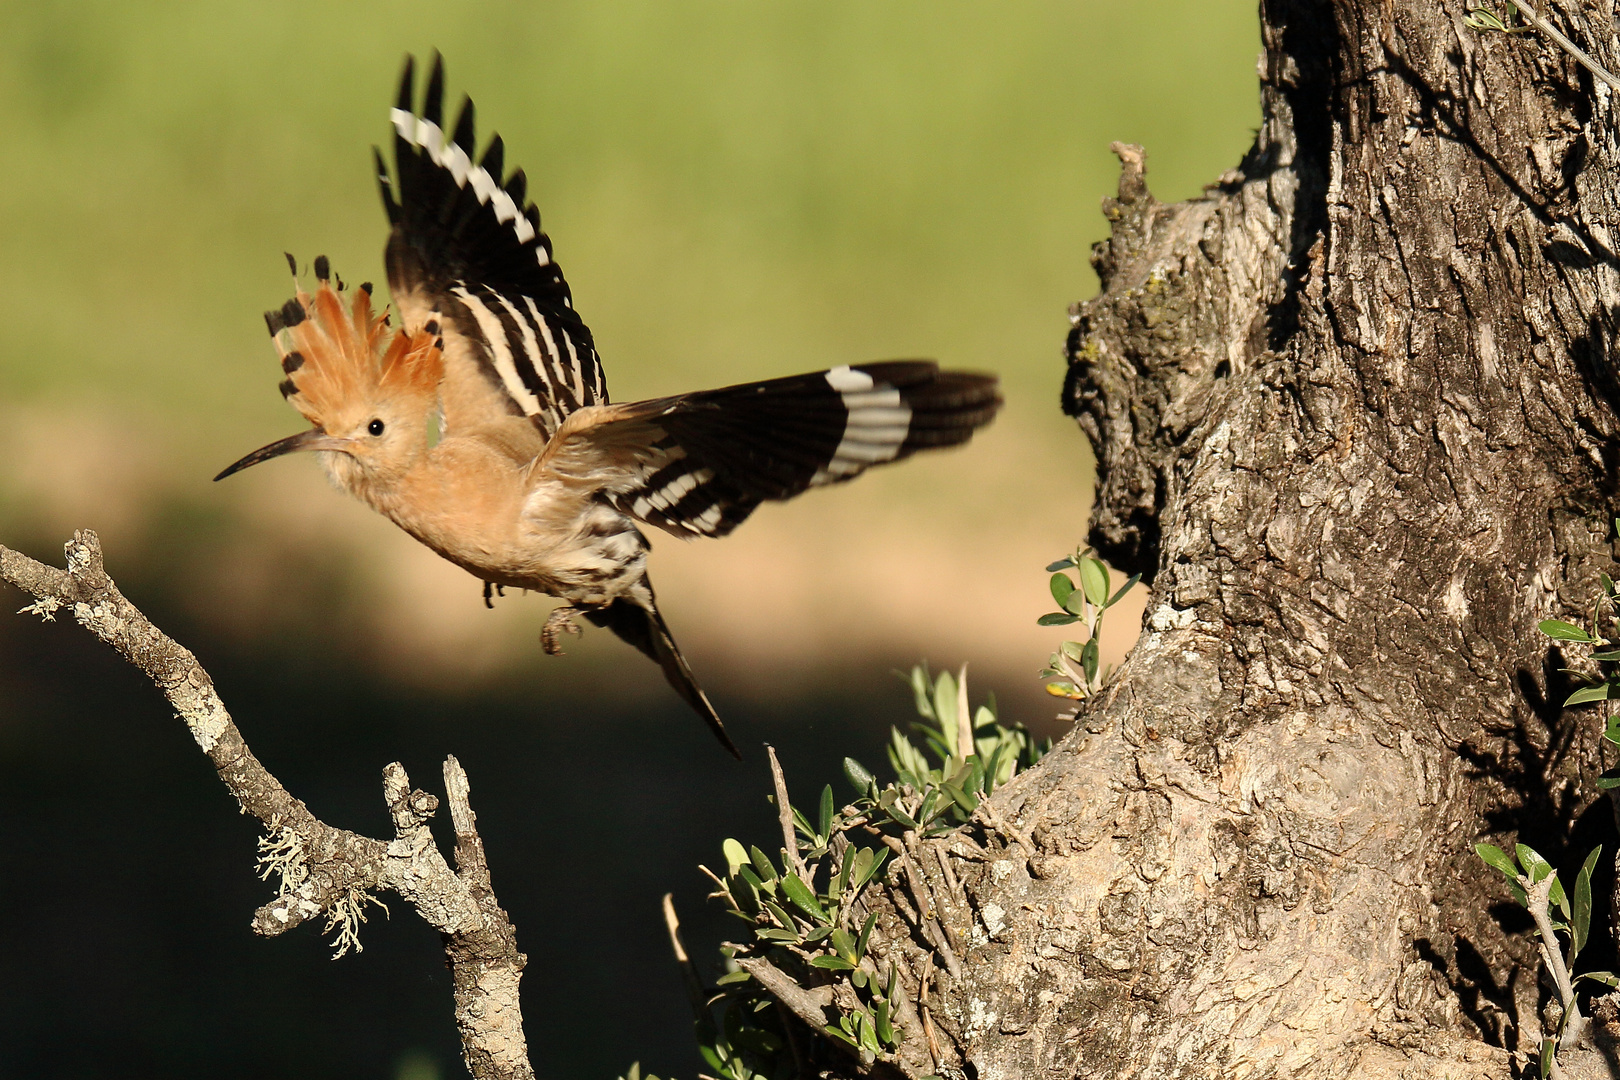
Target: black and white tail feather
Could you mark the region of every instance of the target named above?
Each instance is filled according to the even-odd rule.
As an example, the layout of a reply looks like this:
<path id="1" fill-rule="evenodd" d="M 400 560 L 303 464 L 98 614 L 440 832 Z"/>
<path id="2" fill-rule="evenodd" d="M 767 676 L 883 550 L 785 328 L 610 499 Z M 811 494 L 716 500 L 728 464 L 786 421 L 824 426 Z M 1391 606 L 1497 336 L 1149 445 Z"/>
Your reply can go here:
<path id="1" fill-rule="evenodd" d="M 474 108 L 466 99 L 450 135 L 445 136 L 443 63 L 436 57 L 420 111 L 414 109 L 414 65 L 408 58 L 393 119 L 396 175 L 376 155 L 383 199 L 393 229 L 386 253 L 391 290 L 408 331 L 438 321 L 445 340 L 446 387 L 469 371 L 512 415 L 527 417 L 547 443 L 536 467 L 597 478 L 601 509 L 621 522 L 624 543 L 598 542 L 601 551 L 622 552 L 622 588 L 608 604 L 574 601 L 594 624 L 607 627 L 660 664 L 673 688 L 706 720 L 727 749 L 736 752 L 658 612 L 644 568 L 646 547 L 635 521 L 684 537 L 727 535 L 765 501 L 789 499 L 813 487 L 846 481 L 875 465 L 898 460 L 920 450 L 959 445 L 992 420 L 1002 403 L 995 375 L 941 370 L 933 361 L 909 360 L 861 364 L 624 405 L 609 405 L 606 383 L 590 332 L 575 307 L 520 170 L 502 180 L 504 146 L 497 135 L 475 164 Z M 452 428 L 462 420 L 451 413 L 446 390 L 446 422 Z M 595 515 L 589 531 L 600 535 L 603 522 Z"/>

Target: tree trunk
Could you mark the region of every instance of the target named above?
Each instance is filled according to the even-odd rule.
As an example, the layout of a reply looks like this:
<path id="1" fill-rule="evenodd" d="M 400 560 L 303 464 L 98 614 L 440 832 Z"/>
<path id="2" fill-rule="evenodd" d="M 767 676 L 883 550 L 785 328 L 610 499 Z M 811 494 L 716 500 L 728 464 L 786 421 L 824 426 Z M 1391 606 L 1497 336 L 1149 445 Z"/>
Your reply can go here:
<path id="1" fill-rule="evenodd" d="M 1164 207 L 1148 193 L 1140 148 L 1121 147 L 1120 197 L 1105 204 L 1114 234 L 1094 255 L 1103 291 L 1076 309 L 1064 403 L 1096 447 L 1099 486 L 1090 541 L 1122 571 L 1143 573 L 1153 590 L 1142 638 L 1114 681 L 1047 759 L 994 797 L 1007 842 L 992 861 L 956 865 L 975 918 L 960 977 L 936 989 L 932 1016 L 951 1038 L 931 1068 L 985 1078 L 1081 1076 L 1504 1077 L 1532 1059 L 1542 1027 L 1536 958 L 1497 878 L 1471 852 L 1478 839 L 1524 839 L 1567 868 L 1572 826 L 1597 798 L 1598 730 L 1589 711 L 1560 715 L 1556 667 L 1536 620 L 1578 612 L 1613 554 L 1605 544 L 1617 454 L 1613 338 L 1620 302 L 1615 220 L 1620 176 L 1609 92 L 1545 38 L 1469 30 L 1464 2 L 1264 0 L 1261 127 L 1251 154 L 1198 201 Z M 1610 68 L 1617 51 L 1610 13 L 1598 4 L 1560 2 L 1547 17 Z"/>

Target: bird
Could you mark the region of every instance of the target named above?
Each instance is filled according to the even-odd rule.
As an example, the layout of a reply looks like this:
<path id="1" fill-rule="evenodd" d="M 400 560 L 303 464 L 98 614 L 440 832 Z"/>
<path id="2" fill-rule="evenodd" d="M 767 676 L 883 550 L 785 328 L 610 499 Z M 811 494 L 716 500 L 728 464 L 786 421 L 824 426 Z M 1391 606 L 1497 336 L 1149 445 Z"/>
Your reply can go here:
<path id="1" fill-rule="evenodd" d="M 546 653 L 560 654 L 560 634 L 580 632 L 575 616 L 609 630 L 660 665 L 667 681 L 734 757 L 742 758 L 670 633 L 648 575 L 647 525 L 682 538 L 727 536 L 764 501 L 785 500 L 923 450 L 960 445 L 994 418 L 1003 400 L 994 374 L 942 369 L 930 359 L 844 364 L 826 370 L 628 403 L 611 402 L 593 336 L 578 312 L 520 168 L 504 176 L 504 143 L 496 134 L 476 158 L 475 110 L 466 96 L 453 126 L 444 124 L 445 64 L 436 53 L 421 103 L 416 102 L 415 58 L 407 56 L 392 119 L 394 169 L 374 147 L 375 167 L 389 227 L 384 259 L 391 302 L 401 324 L 374 307 L 371 283 L 350 290 L 323 255 L 313 260 L 314 291 L 306 289 L 290 254 L 296 295 L 264 316 L 285 376 L 279 391 L 313 426 L 251 452 L 217 474 L 216 481 L 291 451 L 315 451 L 333 483 L 484 583 L 484 599 L 509 586 L 560 598 L 540 637 Z"/>

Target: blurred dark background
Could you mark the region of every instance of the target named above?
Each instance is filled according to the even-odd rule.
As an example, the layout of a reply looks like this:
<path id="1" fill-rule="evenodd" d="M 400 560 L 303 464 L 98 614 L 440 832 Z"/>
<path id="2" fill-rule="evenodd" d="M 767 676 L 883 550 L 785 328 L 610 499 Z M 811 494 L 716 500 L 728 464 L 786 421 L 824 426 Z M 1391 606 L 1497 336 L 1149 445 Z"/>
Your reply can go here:
<path id="1" fill-rule="evenodd" d="M 570 2 L 530 4 L 0 3 L 0 280 L 11 316 L 0 342 L 0 542 L 54 562 L 73 527 L 98 528 L 123 591 L 206 664 L 255 752 L 329 823 L 386 836 L 380 769 L 401 759 L 417 785 L 438 792 L 445 753 L 467 766 L 497 889 L 528 954 L 524 1015 L 539 1074 L 612 1078 L 636 1059 L 660 1075 L 694 1076 L 700 1066 L 657 906 L 672 891 L 701 964 L 727 931 L 696 870 L 728 835 L 774 847 L 762 742 L 779 747 L 796 800 L 809 805 L 848 753 L 878 768 L 889 726 L 911 720 L 909 694 L 892 669 L 969 663 L 974 700 L 995 689 L 1005 718 L 1058 734 L 1035 673 L 1065 633 L 1033 625 L 1049 604 L 1042 567 L 1083 537 L 1091 483 L 1089 450 L 1057 406 L 1066 305 L 1096 287 L 1086 259 L 1117 177 L 1110 140 L 1145 143 L 1156 195 L 1187 199 L 1240 159 L 1256 121 L 1254 9 L 1236 0 L 1042 4 Z M 968 450 L 914 461 L 762 513 L 723 544 L 658 543 L 653 569 L 670 622 L 749 760 L 732 763 L 641 657 L 597 632 L 546 659 L 534 640 L 549 604 L 514 595 L 485 612 L 477 583 L 328 488 L 312 461 L 279 461 L 215 486 L 207 478 L 242 453 L 302 425 L 274 391 L 279 375 L 258 314 L 289 294 L 282 251 L 328 255 L 347 280 L 380 280 L 384 225 L 370 169 L 404 53 L 445 53 L 452 99 L 476 98 L 482 139 L 501 131 L 509 165 L 522 165 L 620 400 L 876 358 L 923 355 L 1004 375 L 1003 418 Z M 271 888 L 253 876 L 256 824 L 242 817 L 154 689 L 71 622 L 0 616 L 0 987 L 0 1077 L 343 1077 L 421 1080 L 462 1075 L 439 941 L 401 902 L 363 927 L 364 953 L 335 962 L 313 926 L 267 942 L 247 928 Z M 1135 634 L 1130 610 L 1105 645 L 1116 658 Z"/>

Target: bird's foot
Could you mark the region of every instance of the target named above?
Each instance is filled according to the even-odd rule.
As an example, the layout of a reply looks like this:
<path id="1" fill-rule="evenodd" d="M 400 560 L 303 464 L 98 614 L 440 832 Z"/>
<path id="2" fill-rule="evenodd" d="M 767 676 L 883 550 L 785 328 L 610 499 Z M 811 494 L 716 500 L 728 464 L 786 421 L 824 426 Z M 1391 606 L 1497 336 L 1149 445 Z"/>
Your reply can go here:
<path id="1" fill-rule="evenodd" d="M 487 609 L 493 609 L 492 596 L 499 596 L 504 598 L 504 586 L 485 581 L 483 589 L 483 599 Z"/>
<path id="2" fill-rule="evenodd" d="M 558 638 L 560 633 L 567 633 L 578 636 L 583 632 L 573 620 L 573 616 L 578 613 L 578 609 L 570 605 L 564 604 L 552 610 L 541 632 L 541 641 L 544 651 L 549 655 L 555 656 L 564 654 Z"/>

